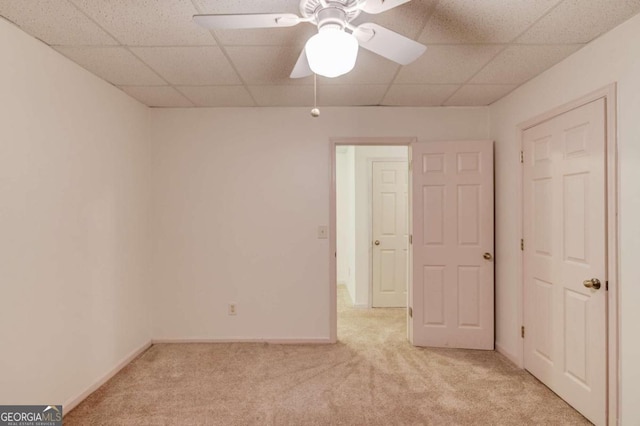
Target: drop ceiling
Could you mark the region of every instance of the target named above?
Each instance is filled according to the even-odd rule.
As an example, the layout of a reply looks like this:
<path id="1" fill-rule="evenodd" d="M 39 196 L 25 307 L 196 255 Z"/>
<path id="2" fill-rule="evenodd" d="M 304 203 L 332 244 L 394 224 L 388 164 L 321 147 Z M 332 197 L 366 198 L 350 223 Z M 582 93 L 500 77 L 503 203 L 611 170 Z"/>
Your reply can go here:
<path id="1" fill-rule="evenodd" d="M 236 13 L 299 12 L 299 0 L 0 0 L 0 15 L 83 67 L 151 107 L 307 106 L 313 104 L 313 77 L 295 80 L 288 77 L 305 42 L 316 31 L 313 26 L 304 23 L 292 28 L 208 31 L 194 24 L 190 18 L 197 13 Z M 354 23 L 374 22 L 429 46 L 426 53 L 412 64 L 401 66 L 360 48 L 355 70 L 337 79 L 318 78 L 318 105 L 325 106 L 387 105 L 392 106 L 475 106 L 491 104 L 607 31 L 640 12 L 640 0 L 414 0 L 380 15 L 361 14 Z"/>

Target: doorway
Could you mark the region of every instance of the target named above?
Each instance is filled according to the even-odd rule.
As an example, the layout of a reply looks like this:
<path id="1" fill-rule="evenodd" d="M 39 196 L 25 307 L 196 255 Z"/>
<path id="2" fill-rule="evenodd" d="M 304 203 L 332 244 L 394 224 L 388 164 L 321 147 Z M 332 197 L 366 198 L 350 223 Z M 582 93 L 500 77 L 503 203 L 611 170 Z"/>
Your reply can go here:
<path id="1" fill-rule="evenodd" d="M 332 301 L 344 302 L 354 309 L 372 309 L 377 306 L 401 308 L 400 315 L 406 318 L 408 277 L 408 172 L 409 148 L 412 138 L 350 138 L 332 141 L 332 167 L 331 228 L 332 234 L 331 255 L 332 264 L 331 291 L 332 304 L 331 325 L 331 341 L 337 341 L 337 304 Z"/>
<path id="2" fill-rule="evenodd" d="M 407 308 L 408 248 L 408 146 L 393 146 L 347 145 L 336 147 L 336 240 L 337 285 L 346 289 L 347 303 L 357 308 Z"/>
<path id="3" fill-rule="evenodd" d="M 337 311 L 338 255 L 336 230 L 337 226 L 336 147 L 344 145 L 408 146 L 409 168 L 408 178 L 409 200 L 408 276 L 407 307 L 403 311 L 408 339 L 413 345 L 451 347 L 474 349 L 493 349 L 493 154 L 492 141 L 432 141 L 418 142 L 413 138 L 376 138 L 354 139 L 334 139 L 331 148 L 332 175 L 330 205 L 330 332 L 332 342 L 337 342 Z M 370 280 L 361 280 L 361 276 L 369 276 L 372 264 L 365 261 L 376 245 L 370 233 L 364 243 L 365 268 L 355 269 L 354 283 L 367 286 Z M 370 297 L 358 302 L 356 293 L 356 302 L 365 307 L 372 307 Z M 372 228 L 365 223 L 365 235 Z"/>

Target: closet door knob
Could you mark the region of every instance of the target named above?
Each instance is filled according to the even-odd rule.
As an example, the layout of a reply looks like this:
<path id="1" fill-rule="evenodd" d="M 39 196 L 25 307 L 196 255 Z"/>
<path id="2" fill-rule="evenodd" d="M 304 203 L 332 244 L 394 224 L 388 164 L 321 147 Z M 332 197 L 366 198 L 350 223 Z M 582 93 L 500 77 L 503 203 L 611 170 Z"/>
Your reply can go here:
<path id="1" fill-rule="evenodd" d="M 594 278 L 590 279 L 583 281 L 583 285 L 588 288 L 595 289 L 600 289 L 601 285 L 601 283 L 597 278 Z"/>

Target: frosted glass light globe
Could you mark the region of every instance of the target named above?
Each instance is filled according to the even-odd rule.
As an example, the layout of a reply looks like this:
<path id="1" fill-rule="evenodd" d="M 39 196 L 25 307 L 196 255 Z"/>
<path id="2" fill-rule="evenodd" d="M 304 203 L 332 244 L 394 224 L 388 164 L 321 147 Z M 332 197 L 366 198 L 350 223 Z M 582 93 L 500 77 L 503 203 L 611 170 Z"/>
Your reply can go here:
<path id="1" fill-rule="evenodd" d="M 355 37 L 338 28 L 332 27 L 327 28 L 321 28 L 319 33 L 311 37 L 307 42 L 305 48 L 307 57 L 311 70 L 315 73 L 322 76 L 333 78 L 348 73 L 354 68 L 358 51 L 358 43 Z"/>

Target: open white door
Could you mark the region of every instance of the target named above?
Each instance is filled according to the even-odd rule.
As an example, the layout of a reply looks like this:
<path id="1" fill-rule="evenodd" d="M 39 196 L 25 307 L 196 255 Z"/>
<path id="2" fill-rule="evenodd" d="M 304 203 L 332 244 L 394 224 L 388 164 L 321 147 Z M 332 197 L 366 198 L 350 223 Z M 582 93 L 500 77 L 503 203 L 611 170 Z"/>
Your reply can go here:
<path id="1" fill-rule="evenodd" d="M 524 164 L 523 178 L 524 218 L 524 367 L 596 425 L 606 424 L 606 320 L 606 197 L 605 164 L 605 100 L 600 99 L 527 129 L 523 134 Z"/>
<path id="2" fill-rule="evenodd" d="M 490 350 L 494 348 L 494 275 L 493 252 L 494 243 L 493 190 L 493 141 L 449 141 L 445 142 L 422 142 L 412 144 L 411 172 L 412 190 L 412 313 L 411 342 L 417 346 L 449 347 Z"/>
<path id="3" fill-rule="evenodd" d="M 372 307 L 407 307 L 407 275 L 408 225 L 407 208 L 408 174 L 406 161 L 375 161 L 372 165 L 372 232 L 373 241 L 372 264 Z"/>

